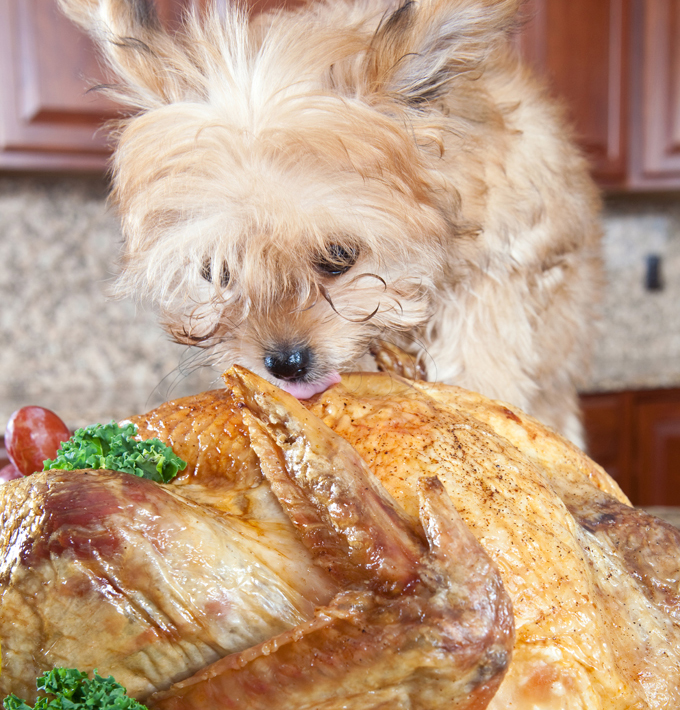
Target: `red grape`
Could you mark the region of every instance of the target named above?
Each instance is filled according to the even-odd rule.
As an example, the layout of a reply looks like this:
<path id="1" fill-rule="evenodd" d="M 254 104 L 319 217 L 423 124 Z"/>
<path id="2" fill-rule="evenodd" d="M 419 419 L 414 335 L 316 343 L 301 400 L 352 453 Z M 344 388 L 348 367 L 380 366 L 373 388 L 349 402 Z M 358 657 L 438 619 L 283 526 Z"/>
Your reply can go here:
<path id="1" fill-rule="evenodd" d="M 11 462 L 0 469 L 0 484 L 22 477 L 21 472 Z"/>
<path id="2" fill-rule="evenodd" d="M 37 471 L 43 471 L 43 461 L 49 458 L 53 459 L 62 442 L 70 438 L 70 432 L 66 425 L 54 412 L 39 406 L 27 406 L 21 408 L 13 413 L 8 421 L 5 433 L 5 446 L 10 460 L 23 475 L 29 475 Z"/>

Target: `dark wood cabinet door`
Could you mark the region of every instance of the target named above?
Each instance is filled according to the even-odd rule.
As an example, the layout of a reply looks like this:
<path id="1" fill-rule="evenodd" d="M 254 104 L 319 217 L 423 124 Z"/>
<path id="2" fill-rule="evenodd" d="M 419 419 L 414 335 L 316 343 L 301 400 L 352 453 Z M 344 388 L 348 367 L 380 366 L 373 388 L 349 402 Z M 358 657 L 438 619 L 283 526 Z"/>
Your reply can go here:
<path id="1" fill-rule="evenodd" d="M 89 39 L 59 11 L 56 0 L 0 0 L 0 170 L 63 172 L 84 171 L 104 172 L 110 152 L 103 123 L 117 115 L 121 109 L 95 92 L 88 93 L 87 89 L 105 78 L 97 53 Z M 171 30 L 177 25 L 185 8 L 190 5 L 203 7 L 213 0 L 154 0 L 161 22 Z M 278 5 L 295 5 L 297 0 L 249 0 L 253 12 L 259 12 Z M 217 0 L 218 4 L 228 0 Z"/>
<path id="2" fill-rule="evenodd" d="M 115 107 L 94 93 L 86 93 L 87 85 L 86 77 L 97 80 L 103 76 L 89 40 L 61 15 L 54 0 L 0 0 L 0 110 L 1 114 L 0 155 L 0 168 L 59 170 L 103 170 L 108 152 L 104 131 L 97 131 L 102 122 L 114 115 Z"/>
<path id="3" fill-rule="evenodd" d="M 105 79 L 105 73 L 100 65 L 97 53 L 89 39 L 59 11 L 56 0 L 0 0 L 0 170 L 87 171 L 103 172 L 110 152 L 103 123 L 119 114 L 120 108 L 95 92 L 88 92 L 88 88 Z M 175 24 L 188 0 L 156 0 L 160 18 L 169 28 Z"/>
<path id="4" fill-rule="evenodd" d="M 627 496 L 633 501 L 637 500 L 636 482 L 633 475 L 634 440 L 631 434 L 633 430 L 634 400 L 634 392 L 608 393 L 581 396 L 581 402 L 584 428 L 586 435 L 586 449 L 589 456 L 603 467 L 617 482 Z"/>
<path id="5" fill-rule="evenodd" d="M 634 0 L 633 11 L 633 91 L 631 141 L 632 159 L 630 183 L 634 187 L 657 189 L 680 187 L 680 0 Z"/>
<path id="6" fill-rule="evenodd" d="M 644 390 L 584 395 L 581 399 L 589 455 L 609 472 L 635 505 L 646 506 L 680 507 L 680 389 Z"/>
<path id="7" fill-rule="evenodd" d="M 119 114 L 120 108 L 96 92 L 87 89 L 106 79 L 95 48 L 88 38 L 59 11 L 56 0 L 0 0 L 0 169 L 55 171 L 103 171 L 110 152 L 103 123 Z M 186 0 L 156 0 L 162 22 L 170 26 L 177 21 Z"/>
<path id="8" fill-rule="evenodd" d="M 626 180 L 627 164 L 629 37 L 630 9 L 628 0 L 529 0 L 525 9 L 527 23 L 521 36 L 520 47 L 525 58 L 548 82 L 553 93 L 563 101 L 579 142 L 593 166 L 593 174 L 603 186 L 621 186 Z"/>
<path id="9" fill-rule="evenodd" d="M 680 185 L 680 0 L 528 0 L 525 12 L 529 19 L 519 40 L 523 55 L 548 81 L 555 94 L 563 100 L 579 140 L 593 166 L 593 173 L 603 187 L 643 189 L 677 189 Z M 87 86 L 104 77 L 90 41 L 58 11 L 55 0 L 0 0 L 0 170 L 103 170 L 109 153 L 102 124 L 119 110 L 96 93 L 86 93 Z M 155 0 L 163 22 L 172 27 L 187 4 L 204 5 L 210 0 Z M 298 0 L 249 0 L 254 13 L 274 6 L 296 4 Z"/>
<path id="10" fill-rule="evenodd" d="M 641 401 L 637 407 L 636 418 L 636 427 L 638 438 L 636 469 L 638 473 L 638 504 L 644 506 L 680 506 L 680 401 Z"/>

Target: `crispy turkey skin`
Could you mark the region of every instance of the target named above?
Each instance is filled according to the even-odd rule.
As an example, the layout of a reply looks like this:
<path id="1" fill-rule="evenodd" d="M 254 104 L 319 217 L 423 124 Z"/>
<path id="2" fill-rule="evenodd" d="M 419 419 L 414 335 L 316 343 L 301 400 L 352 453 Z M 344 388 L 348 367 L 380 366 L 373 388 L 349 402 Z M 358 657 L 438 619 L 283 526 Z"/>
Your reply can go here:
<path id="1" fill-rule="evenodd" d="M 261 708 L 332 710 L 370 708 L 569 710 L 680 708 L 680 532 L 630 506 L 614 482 L 579 450 L 517 409 L 460 389 L 377 374 L 348 375 L 341 384 L 302 404 L 239 367 L 226 374 L 227 388 L 170 403 L 133 419 L 144 438 L 158 436 L 190 464 L 172 484 L 160 485 L 113 472 L 50 472 L 0 486 L 2 564 L 0 568 L 0 636 L 3 659 L 0 692 L 32 697 L 35 675 L 58 664 L 112 674 L 150 706 L 171 710 Z"/>

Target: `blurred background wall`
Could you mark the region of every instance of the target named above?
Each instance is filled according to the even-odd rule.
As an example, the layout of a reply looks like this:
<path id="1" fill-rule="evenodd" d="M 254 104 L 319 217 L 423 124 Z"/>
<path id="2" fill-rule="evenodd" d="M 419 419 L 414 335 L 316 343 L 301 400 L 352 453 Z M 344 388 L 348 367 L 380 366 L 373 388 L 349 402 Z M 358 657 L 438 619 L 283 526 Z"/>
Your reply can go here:
<path id="1" fill-rule="evenodd" d="M 162 400 L 216 385 L 219 372 L 194 370 L 188 349 L 170 342 L 151 312 L 126 300 L 113 300 L 107 292 L 115 274 L 121 239 L 117 217 L 107 206 L 105 180 L 94 178 L 51 178 L 0 177 L 0 282 L 2 289 L 0 373 L 0 425 L 18 405 L 40 403 L 62 413 L 72 423 L 118 417 L 150 408 Z M 608 199 L 604 210 L 605 238 L 603 248 L 607 277 L 599 333 L 594 346 L 594 360 L 586 391 L 593 391 L 680 386 L 680 201 L 667 197 L 627 196 Z M 648 256 L 660 256 L 661 290 L 648 290 L 645 285 Z"/>
<path id="2" fill-rule="evenodd" d="M 105 181 L 97 178 L 4 178 L 0 178 L 0 286 L 2 297 L 0 319 L 0 428 L 15 408 L 28 404 L 40 404 L 56 411 L 72 426 L 118 418 L 147 410 L 166 399 L 210 387 L 219 373 L 192 371 L 186 348 L 172 343 L 160 329 L 153 314 L 128 300 L 112 300 L 107 293 L 116 269 L 121 237 L 117 218 L 107 209 Z"/>

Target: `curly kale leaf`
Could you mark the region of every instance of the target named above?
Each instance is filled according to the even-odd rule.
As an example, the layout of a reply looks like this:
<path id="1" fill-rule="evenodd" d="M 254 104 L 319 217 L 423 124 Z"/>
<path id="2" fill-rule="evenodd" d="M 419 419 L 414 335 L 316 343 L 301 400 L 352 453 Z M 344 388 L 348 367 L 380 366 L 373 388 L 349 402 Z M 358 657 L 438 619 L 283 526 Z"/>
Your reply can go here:
<path id="1" fill-rule="evenodd" d="M 113 422 L 105 425 L 97 424 L 76 430 L 72 438 L 62 444 L 54 460 L 47 459 L 44 463 L 44 470 L 57 469 L 71 470 L 84 469 L 108 469 L 127 473 L 166 484 L 188 465 L 162 442 L 156 438 L 145 440 L 136 439 L 137 427 L 132 423 L 128 423 L 122 427 Z"/>
<path id="2" fill-rule="evenodd" d="M 37 689 L 45 694 L 36 700 L 34 708 L 13 694 L 4 699 L 3 706 L 5 710 L 146 710 L 146 706 L 127 696 L 125 688 L 115 681 L 113 677 L 103 678 L 95 671 L 92 679 L 76 669 L 57 668 L 43 674 L 37 681 Z"/>

